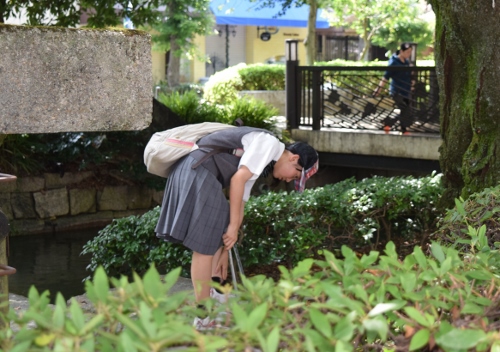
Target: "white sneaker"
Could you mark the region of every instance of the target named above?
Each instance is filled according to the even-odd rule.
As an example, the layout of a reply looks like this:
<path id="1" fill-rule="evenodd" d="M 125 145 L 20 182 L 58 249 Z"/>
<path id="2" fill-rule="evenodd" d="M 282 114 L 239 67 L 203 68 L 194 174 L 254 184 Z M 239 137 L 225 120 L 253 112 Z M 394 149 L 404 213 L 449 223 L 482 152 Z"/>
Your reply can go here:
<path id="1" fill-rule="evenodd" d="M 222 304 L 227 302 L 228 296 L 228 295 L 217 292 L 218 291 L 214 288 L 210 288 L 210 297 L 216 300 L 220 303 Z"/>
<path id="2" fill-rule="evenodd" d="M 210 330 L 215 329 L 220 327 L 216 320 L 211 319 L 207 316 L 206 318 L 202 319 L 197 317 L 194 319 L 193 326 L 196 330 L 201 331 Z"/>

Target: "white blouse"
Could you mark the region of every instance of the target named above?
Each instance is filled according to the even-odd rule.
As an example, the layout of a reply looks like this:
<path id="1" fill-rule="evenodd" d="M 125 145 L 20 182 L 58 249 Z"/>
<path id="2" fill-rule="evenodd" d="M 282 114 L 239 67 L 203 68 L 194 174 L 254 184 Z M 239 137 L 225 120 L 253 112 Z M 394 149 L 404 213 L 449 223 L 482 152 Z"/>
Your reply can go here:
<path id="1" fill-rule="evenodd" d="M 242 139 L 244 153 L 240 161 L 238 168 L 244 165 L 251 171 L 253 175 L 246 183 L 243 197 L 243 201 L 247 202 L 250 196 L 250 192 L 256 180 L 260 175 L 264 169 L 272 160 L 277 161 L 281 156 L 285 149 L 285 145 L 272 135 L 264 132 L 252 132 L 245 135 Z"/>

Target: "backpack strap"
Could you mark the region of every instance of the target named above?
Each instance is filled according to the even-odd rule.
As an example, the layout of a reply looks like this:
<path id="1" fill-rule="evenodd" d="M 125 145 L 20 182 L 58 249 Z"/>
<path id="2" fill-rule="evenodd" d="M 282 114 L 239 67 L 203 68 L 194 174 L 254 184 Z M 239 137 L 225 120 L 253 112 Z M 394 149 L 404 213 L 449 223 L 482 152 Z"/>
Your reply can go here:
<path id="1" fill-rule="evenodd" d="M 196 168 L 200 165 L 206 160 L 216 154 L 222 153 L 226 153 L 234 155 L 240 158 L 243 154 L 243 150 L 244 149 L 240 148 L 233 149 L 214 145 L 199 145 L 199 148 L 208 148 L 212 149 L 211 151 L 206 154 L 198 161 L 193 165 L 192 164 L 192 169 Z"/>

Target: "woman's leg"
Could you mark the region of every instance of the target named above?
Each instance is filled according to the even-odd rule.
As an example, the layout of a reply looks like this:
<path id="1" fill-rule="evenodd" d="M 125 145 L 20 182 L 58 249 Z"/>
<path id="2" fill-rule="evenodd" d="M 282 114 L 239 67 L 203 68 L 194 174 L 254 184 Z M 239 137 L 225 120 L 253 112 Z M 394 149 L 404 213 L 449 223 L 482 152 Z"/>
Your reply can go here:
<path id="1" fill-rule="evenodd" d="M 191 274 L 195 295 L 196 301 L 199 302 L 210 297 L 210 288 L 212 269 L 212 264 L 214 256 L 210 255 L 205 255 L 197 252 L 193 252 L 192 258 L 191 269 Z"/>

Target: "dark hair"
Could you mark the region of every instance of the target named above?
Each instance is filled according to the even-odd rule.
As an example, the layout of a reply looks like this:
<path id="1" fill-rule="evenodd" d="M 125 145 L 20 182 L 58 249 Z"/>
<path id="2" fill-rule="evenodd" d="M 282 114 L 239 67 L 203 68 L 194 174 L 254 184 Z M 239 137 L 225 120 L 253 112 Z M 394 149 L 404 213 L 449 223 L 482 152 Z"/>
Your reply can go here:
<path id="1" fill-rule="evenodd" d="M 411 48 L 411 44 L 407 42 L 405 42 L 401 44 L 400 47 L 400 51 L 405 51 Z"/>
<path id="2" fill-rule="evenodd" d="M 318 160 L 318 155 L 315 149 L 306 143 L 304 142 L 296 142 L 289 145 L 284 148 L 294 154 L 296 154 L 300 157 L 298 162 L 300 166 L 307 170 L 311 168 Z"/>

